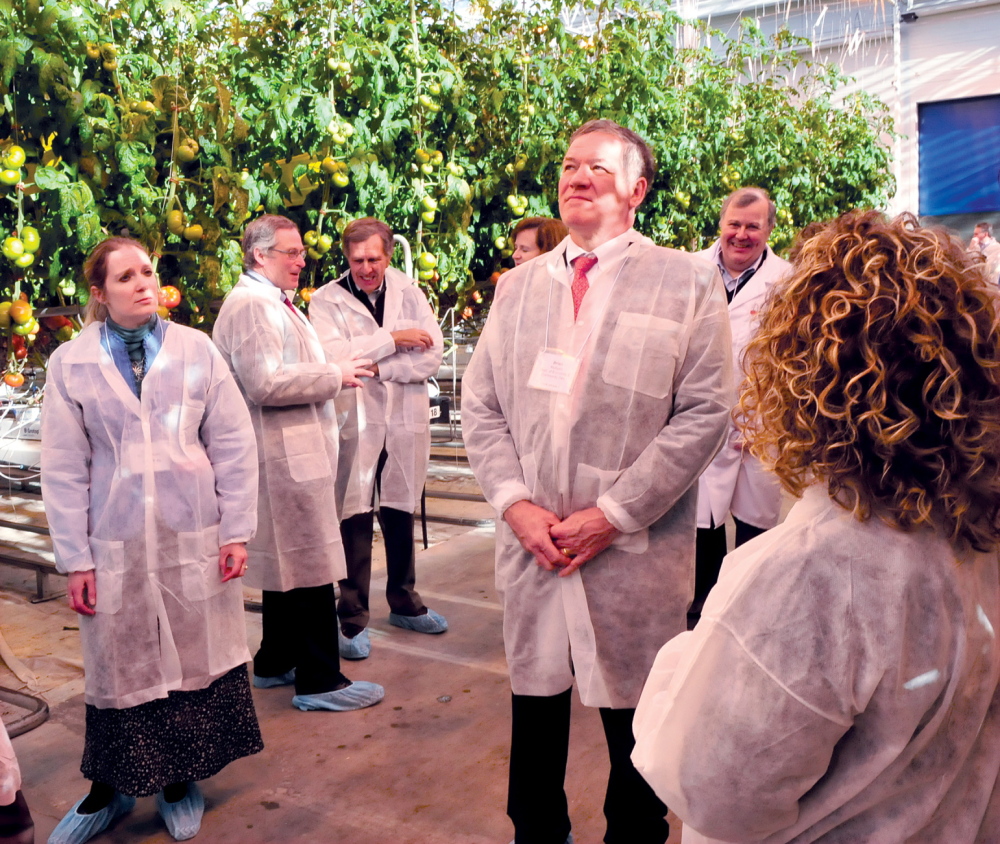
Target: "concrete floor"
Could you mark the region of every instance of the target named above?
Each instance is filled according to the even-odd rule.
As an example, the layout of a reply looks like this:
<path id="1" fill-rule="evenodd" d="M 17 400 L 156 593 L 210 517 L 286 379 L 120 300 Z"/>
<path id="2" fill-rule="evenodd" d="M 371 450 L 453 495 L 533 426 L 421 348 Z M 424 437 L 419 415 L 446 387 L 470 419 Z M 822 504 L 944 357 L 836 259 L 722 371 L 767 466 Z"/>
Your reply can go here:
<path id="1" fill-rule="evenodd" d="M 237 761 L 203 785 L 207 808 L 198 840 L 209 842 L 309 842 L 348 841 L 352 844 L 507 844 L 513 832 L 504 812 L 509 731 L 509 689 L 502 647 L 501 613 L 493 585 L 493 529 L 471 530 L 453 529 L 445 540 L 418 555 L 418 587 L 427 604 L 448 616 L 450 631 L 434 638 L 390 627 L 380 581 L 373 584 L 372 656 L 365 662 L 346 664 L 349 678 L 383 683 L 388 693 L 379 706 L 353 713 L 302 713 L 291 706 L 289 689 L 253 691 L 266 747 L 260 755 Z M 53 708 L 48 723 L 13 740 L 24 778 L 24 790 L 36 824 L 36 841 L 44 842 L 55 824 L 86 787 L 79 770 L 84 728 L 82 674 L 75 615 L 62 600 L 31 605 L 32 577 L 7 569 L 0 584 L 0 627 L 13 650 L 39 677 L 40 691 Z M 597 844 L 605 828 L 601 809 L 608 765 L 598 713 L 575 703 L 567 791 L 577 844 Z M 125 844 L 172 841 L 149 798 L 97 840 Z M 260 639 L 260 616 L 247 613 L 251 653 Z M 0 663 L 0 686 L 25 687 Z M 671 844 L 680 842 L 680 823 L 671 815 Z"/>

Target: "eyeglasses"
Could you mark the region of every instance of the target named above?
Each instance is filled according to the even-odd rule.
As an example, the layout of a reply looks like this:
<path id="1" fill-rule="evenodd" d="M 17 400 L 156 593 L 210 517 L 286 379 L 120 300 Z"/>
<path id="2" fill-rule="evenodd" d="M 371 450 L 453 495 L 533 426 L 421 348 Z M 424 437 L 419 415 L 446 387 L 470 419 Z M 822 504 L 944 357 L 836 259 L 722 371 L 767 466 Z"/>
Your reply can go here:
<path id="1" fill-rule="evenodd" d="M 291 258 L 296 258 L 304 260 L 307 254 L 307 249 L 292 249 L 286 250 L 273 247 L 269 247 L 269 251 L 274 251 L 285 255 Z"/>

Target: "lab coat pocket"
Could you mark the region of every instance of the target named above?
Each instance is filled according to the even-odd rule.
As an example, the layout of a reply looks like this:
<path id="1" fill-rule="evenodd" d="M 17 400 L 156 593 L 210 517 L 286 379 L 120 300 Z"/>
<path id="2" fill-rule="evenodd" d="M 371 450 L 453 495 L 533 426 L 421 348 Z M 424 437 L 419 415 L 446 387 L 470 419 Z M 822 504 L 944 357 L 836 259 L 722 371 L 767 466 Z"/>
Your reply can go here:
<path id="1" fill-rule="evenodd" d="M 124 555 L 124 542 L 104 540 L 90 537 L 89 543 L 95 566 L 95 577 L 97 597 L 95 609 L 98 613 L 116 614 L 122 608 L 123 579 L 125 562 Z"/>
<path id="2" fill-rule="evenodd" d="M 657 399 L 666 398 L 672 391 L 675 368 L 680 352 L 683 323 L 643 313 L 621 312 L 618 318 L 609 347 L 602 374 L 605 383 L 641 393 Z"/>
<path id="3" fill-rule="evenodd" d="M 291 479 L 297 482 L 304 482 L 321 479 L 331 475 L 330 461 L 324 446 L 325 441 L 322 429 L 315 423 L 284 428 L 282 432 L 285 454 Z"/>
<path id="4" fill-rule="evenodd" d="M 222 582 L 218 566 L 219 552 L 219 530 L 217 525 L 202 531 L 178 533 L 178 561 L 180 565 L 182 589 L 185 597 L 193 601 L 203 601 L 225 589 L 227 584 Z"/>
<path id="5" fill-rule="evenodd" d="M 605 470 L 581 463 L 577 467 L 573 483 L 573 492 L 571 498 L 571 507 L 574 512 L 595 506 L 598 499 L 612 487 L 621 474 L 621 470 Z M 648 550 L 649 540 L 649 532 L 647 527 L 634 532 L 621 534 L 613 541 L 612 546 L 626 552 L 638 554 L 644 553 Z"/>
<path id="6" fill-rule="evenodd" d="M 424 383 L 405 384 L 400 401 L 402 405 L 402 414 L 405 430 L 411 433 L 422 433 L 428 429 L 430 417 L 429 397 Z"/>

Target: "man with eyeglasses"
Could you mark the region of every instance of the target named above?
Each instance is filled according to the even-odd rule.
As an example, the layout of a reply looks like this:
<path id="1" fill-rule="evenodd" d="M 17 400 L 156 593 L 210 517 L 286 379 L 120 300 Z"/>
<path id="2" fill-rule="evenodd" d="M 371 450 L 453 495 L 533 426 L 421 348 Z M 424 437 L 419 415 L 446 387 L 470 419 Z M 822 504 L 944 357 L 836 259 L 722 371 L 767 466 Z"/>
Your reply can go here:
<path id="1" fill-rule="evenodd" d="M 334 582 L 346 576 L 345 558 L 335 508 L 335 486 L 338 458 L 338 423 L 333 399 L 345 388 L 360 388 L 370 361 L 352 358 L 336 362 L 328 361 L 314 329 L 292 302 L 306 258 L 302 240 L 294 222 L 279 215 L 266 215 L 249 224 L 243 236 L 244 272 L 222 305 L 212 336 L 231 369 L 249 407 L 257 440 L 260 475 L 257 536 L 247 544 L 250 561 L 247 584 L 263 590 L 263 639 L 254 660 L 254 685 L 261 689 L 295 684 L 292 704 L 302 710 L 346 711 L 373 705 L 382 699 L 385 689 L 374 683 L 350 681 L 340 672 Z"/>

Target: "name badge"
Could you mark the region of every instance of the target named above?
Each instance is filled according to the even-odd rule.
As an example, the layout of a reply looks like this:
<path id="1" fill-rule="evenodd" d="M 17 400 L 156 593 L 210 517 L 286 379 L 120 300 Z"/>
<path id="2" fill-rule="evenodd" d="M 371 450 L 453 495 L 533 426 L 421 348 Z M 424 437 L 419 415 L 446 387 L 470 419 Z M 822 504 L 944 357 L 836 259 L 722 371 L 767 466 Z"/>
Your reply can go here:
<path id="1" fill-rule="evenodd" d="M 580 359 L 557 349 L 546 349 L 539 352 L 527 384 L 530 388 L 569 395 L 571 391 L 580 366 Z"/>

